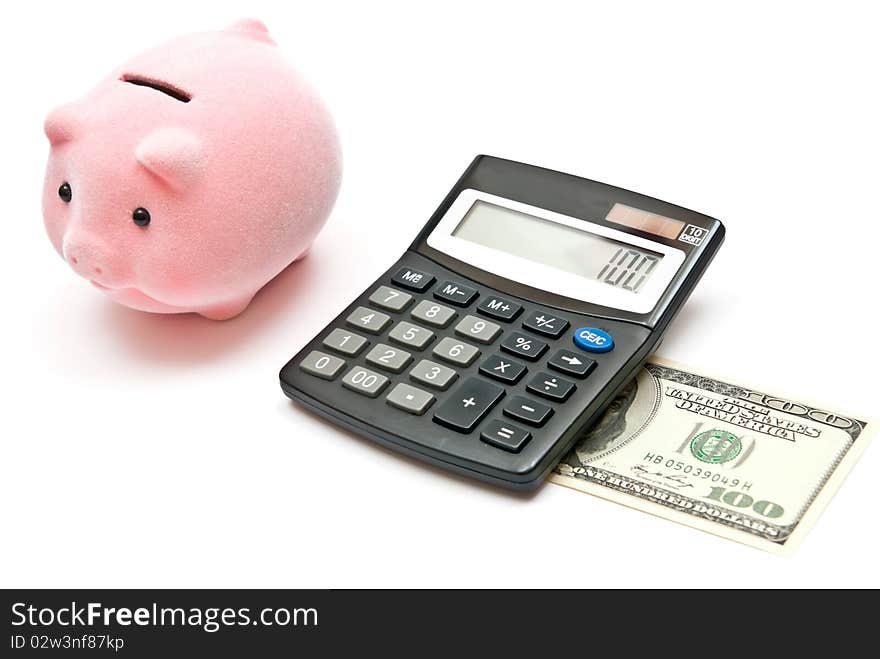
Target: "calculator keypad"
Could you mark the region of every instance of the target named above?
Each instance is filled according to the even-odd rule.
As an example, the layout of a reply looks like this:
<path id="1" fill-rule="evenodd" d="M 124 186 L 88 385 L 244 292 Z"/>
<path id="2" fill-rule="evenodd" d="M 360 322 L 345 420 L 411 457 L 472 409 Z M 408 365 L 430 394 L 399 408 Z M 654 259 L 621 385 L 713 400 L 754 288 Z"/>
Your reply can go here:
<path id="1" fill-rule="evenodd" d="M 349 315 L 346 321 L 349 325 L 359 328 L 371 334 L 380 334 L 391 322 L 390 316 L 380 312 L 361 306 L 359 306 Z"/>
<path id="2" fill-rule="evenodd" d="M 384 394 L 387 415 L 404 414 L 427 419 L 462 434 L 476 433 L 477 445 L 509 455 L 525 452 L 558 409 L 567 402 L 599 367 L 598 361 L 571 343 L 556 342 L 549 356 L 550 343 L 558 340 L 571 326 L 570 320 L 542 308 L 531 308 L 513 300 L 489 293 L 483 296 L 477 287 L 415 268 L 403 267 L 367 292 L 365 301 L 345 318 L 345 326 L 330 329 L 319 345 L 335 355 L 313 349 L 300 363 L 301 371 L 330 382 L 340 377 L 344 388 L 374 399 Z"/>
<path id="3" fill-rule="evenodd" d="M 402 311 L 412 302 L 413 298 L 410 294 L 382 285 L 369 297 L 369 301 L 375 305 L 388 310 L 396 312 Z"/>
<path id="4" fill-rule="evenodd" d="M 420 350 L 424 348 L 434 337 L 434 333 L 428 329 L 420 327 L 406 321 L 402 321 L 393 328 L 389 334 L 389 338 L 394 342 Z"/>
<path id="5" fill-rule="evenodd" d="M 411 312 L 413 318 L 433 327 L 442 328 L 447 327 L 457 314 L 455 310 L 430 300 L 421 300 Z"/>
<path id="6" fill-rule="evenodd" d="M 411 354 L 399 348 L 395 348 L 382 343 L 377 343 L 373 348 L 366 356 L 366 361 L 371 364 L 380 368 L 396 373 L 401 373 L 412 360 Z"/>
<path id="7" fill-rule="evenodd" d="M 341 329 L 337 328 L 324 338 L 323 343 L 324 346 L 339 353 L 351 356 L 355 356 L 361 352 L 368 342 L 367 339 L 357 334 Z"/>
<path id="8" fill-rule="evenodd" d="M 444 361 L 460 366 L 468 366 L 479 356 L 480 352 L 476 347 L 450 337 L 445 337 L 436 345 L 433 351 L 434 356 Z"/>
<path id="9" fill-rule="evenodd" d="M 481 343 L 488 344 L 492 343 L 501 332 L 501 327 L 497 324 L 477 317 L 472 315 L 466 315 L 455 327 L 456 334 L 472 339 Z"/>
<path id="10" fill-rule="evenodd" d="M 355 366 L 345 375 L 342 381 L 343 386 L 358 393 L 371 397 L 376 397 L 387 385 L 389 381 L 387 377 L 365 368 L 359 366 Z"/>
<path id="11" fill-rule="evenodd" d="M 413 367 L 409 374 L 412 379 L 418 382 L 433 388 L 445 391 L 458 376 L 457 372 L 450 368 L 426 359 L 423 359 Z"/>

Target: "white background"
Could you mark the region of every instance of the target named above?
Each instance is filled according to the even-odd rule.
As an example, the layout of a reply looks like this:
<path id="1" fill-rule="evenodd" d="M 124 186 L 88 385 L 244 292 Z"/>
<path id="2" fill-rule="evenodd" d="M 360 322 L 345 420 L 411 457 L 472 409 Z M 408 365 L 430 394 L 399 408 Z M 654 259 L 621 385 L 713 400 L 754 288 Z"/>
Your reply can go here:
<path id="1" fill-rule="evenodd" d="M 732 3 L 725 11 L 709 3 L 407 2 L 153 2 L 21 3 L 0 24 L 2 80 L 2 325 L 0 504 L 0 586 L 184 587 L 499 586 L 878 586 L 877 447 L 868 450 L 797 554 L 786 560 L 564 488 L 548 485 L 530 497 L 513 495 L 406 460 L 306 413 L 283 397 L 275 377 L 280 366 L 401 253 L 475 154 L 488 153 L 566 171 L 656 196 L 723 219 L 729 239 L 667 335 L 661 355 L 866 416 L 877 415 L 878 171 L 878 22 L 868 3 Z M 78 96 L 128 56 L 178 33 L 222 27 L 245 14 L 265 20 L 277 41 L 320 87 L 339 121 L 346 166 L 341 197 L 310 258 L 263 292 L 243 316 L 223 324 L 194 317 L 154 316 L 118 307 L 70 271 L 52 249 L 42 229 L 40 197 L 47 146 L 40 124 L 50 107 Z"/>

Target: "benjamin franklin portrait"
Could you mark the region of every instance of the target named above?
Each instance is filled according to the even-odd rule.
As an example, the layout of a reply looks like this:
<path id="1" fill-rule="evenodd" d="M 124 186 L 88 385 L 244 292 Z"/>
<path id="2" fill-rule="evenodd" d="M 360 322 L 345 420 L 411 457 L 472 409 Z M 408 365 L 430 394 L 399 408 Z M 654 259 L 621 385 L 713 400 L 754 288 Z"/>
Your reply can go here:
<path id="1" fill-rule="evenodd" d="M 588 427 L 577 441 L 572 452 L 566 460 L 575 466 L 592 460 L 634 437 L 644 426 L 650 418 L 657 401 L 653 377 L 643 369 L 637 378 L 628 384 L 611 403 L 595 423 Z"/>

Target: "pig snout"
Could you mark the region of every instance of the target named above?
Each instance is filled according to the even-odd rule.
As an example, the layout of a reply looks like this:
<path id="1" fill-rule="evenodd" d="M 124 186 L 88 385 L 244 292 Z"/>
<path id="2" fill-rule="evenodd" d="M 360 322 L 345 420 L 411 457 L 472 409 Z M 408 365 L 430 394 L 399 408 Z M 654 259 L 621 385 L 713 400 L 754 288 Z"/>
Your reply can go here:
<path id="1" fill-rule="evenodd" d="M 74 271 L 81 276 L 104 286 L 113 287 L 119 285 L 120 273 L 114 262 L 111 250 L 101 243 L 94 240 L 70 239 L 63 243 L 63 256 Z"/>

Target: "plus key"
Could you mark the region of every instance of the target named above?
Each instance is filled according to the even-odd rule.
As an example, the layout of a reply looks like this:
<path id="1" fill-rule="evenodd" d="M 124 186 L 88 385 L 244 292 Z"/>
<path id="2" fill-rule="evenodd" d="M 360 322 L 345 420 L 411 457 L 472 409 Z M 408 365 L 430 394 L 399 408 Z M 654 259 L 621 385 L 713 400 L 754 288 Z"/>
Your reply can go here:
<path id="1" fill-rule="evenodd" d="M 459 432 L 466 433 L 471 432 L 493 406 L 504 396 L 503 388 L 480 378 L 472 377 L 464 381 L 436 410 L 433 417 L 434 421 Z"/>

